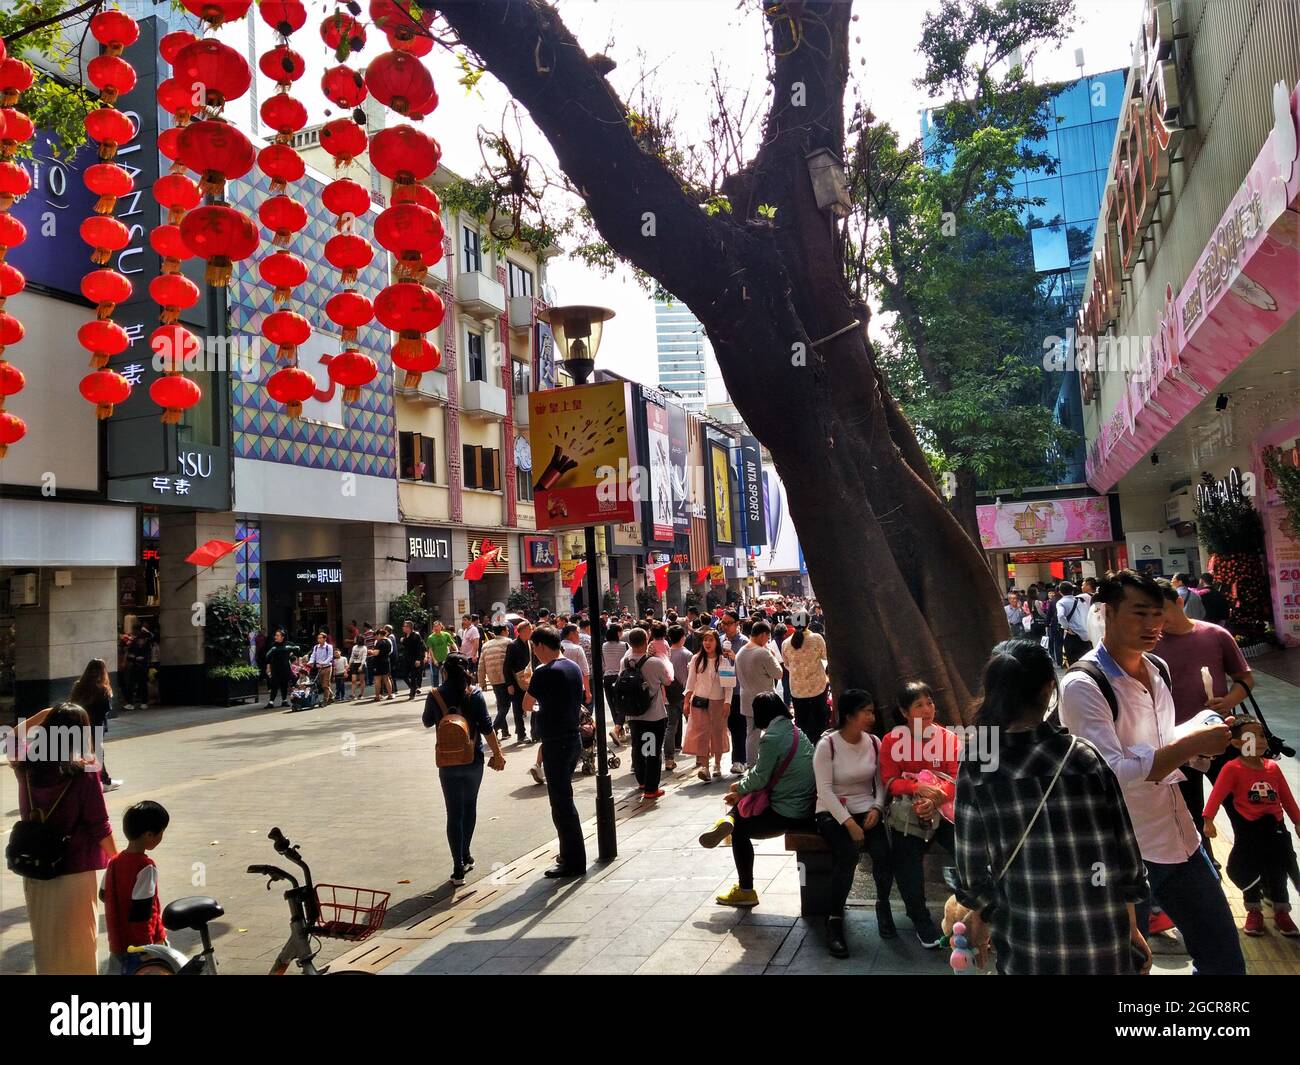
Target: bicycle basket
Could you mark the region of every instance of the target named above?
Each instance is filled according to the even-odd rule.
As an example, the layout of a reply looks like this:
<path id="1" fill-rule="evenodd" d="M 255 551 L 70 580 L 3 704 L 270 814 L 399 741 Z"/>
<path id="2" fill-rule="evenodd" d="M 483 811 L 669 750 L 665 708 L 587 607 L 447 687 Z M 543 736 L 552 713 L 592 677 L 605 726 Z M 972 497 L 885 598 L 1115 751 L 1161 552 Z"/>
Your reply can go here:
<path id="1" fill-rule="evenodd" d="M 354 941 L 365 940 L 382 926 L 391 893 L 341 885 L 316 884 L 316 896 L 320 914 L 317 934 L 332 938 Z"/>

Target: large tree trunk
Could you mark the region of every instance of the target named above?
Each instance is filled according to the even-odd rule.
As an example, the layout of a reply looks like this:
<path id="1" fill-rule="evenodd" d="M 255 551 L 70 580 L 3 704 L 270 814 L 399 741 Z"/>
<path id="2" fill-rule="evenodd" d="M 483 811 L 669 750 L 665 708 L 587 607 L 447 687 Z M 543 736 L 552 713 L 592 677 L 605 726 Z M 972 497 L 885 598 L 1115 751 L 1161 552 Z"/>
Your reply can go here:
<path id="1" fill-rule="evenodd" d="M 655 278 L 693 311 L 708 331 L 732 399 L 754 434 L 769 448 L 783 481 L 815 590 L 827 613 L 830 663 L 834 688 L 869 687 L 886 708 L 905 679 L 923 678 L 933 686 L 945 720 L 967 720 L 981 665 L 1005 625 L 990 574 L 980 552 L 941 500 L 907 420 L 884 386 L 865 332 L 865 312 L 850 296 L 830 215 L 816 207 L 805 155 L 822 146 L 843 157 L 843 114 L 850 5 L 831 0 L 770 7 L 774 44 L 774 100 L 761 150 L 750 165 L 727 181 L 734 214 L 708 218 L 659 159 L 642 151 L 628 129 L 625 107 L 588 60 L 553 8 L 534 0 L 487 3 L 465 1 L 440 5 L 448 24 L 530 112 L 612 248 Z M 755 222 L 759 203 L 778 208 L 774 224 Z M 653 235 L 646 235 L 646 213 L 654 217 Z"/>

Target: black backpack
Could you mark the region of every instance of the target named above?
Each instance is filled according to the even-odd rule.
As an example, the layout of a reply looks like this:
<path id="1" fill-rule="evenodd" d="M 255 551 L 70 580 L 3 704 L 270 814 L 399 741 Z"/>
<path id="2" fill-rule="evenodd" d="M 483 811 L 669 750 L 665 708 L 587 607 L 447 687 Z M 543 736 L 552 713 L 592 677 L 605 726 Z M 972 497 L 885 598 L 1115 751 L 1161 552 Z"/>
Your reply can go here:
<path id="1" fill-rule="evenodd" d="M 653 695 L 641 672 L 642 666 L 651 656 L 647 653 L 636 660 L 627 662 L 620 671 L 613 686 L 613 695 L 616 708 L 626 717 L 639 717 L 650 709 L 653 701 Z"/>
<path id="2" fill-rule="evenodd" d="M 8 870 L 27 879 L 46 881 L 56 878 L 69 850 L 70 838 L 48 824 L 48 820 L 71 786 L 73 781 L 68 782 L 48 811 L 41 811 L 32 800 L 30 780 L 25 780 L 29 802 L 29 819 L 19 821 L 12 827 L 5 854 Z"/>
<path id="3" fill-rule="evenodd" d="M 1119 714 L 1118 702 L 1112 686 L 1101 667 L 1092 661 L 1080 661 L 1071 666 L 1066 672 L 1079 672 L 1087 676 L 1096 684 L 1106 701 L 1112 713 L 1112 720 L 1117 722 Z M 1172 690 L 1171 676 L 1167 663 L 1162 659 L 1152 654 L 1143 654 L 1144 659 L 1157 670 L 1167 686 Z"/>

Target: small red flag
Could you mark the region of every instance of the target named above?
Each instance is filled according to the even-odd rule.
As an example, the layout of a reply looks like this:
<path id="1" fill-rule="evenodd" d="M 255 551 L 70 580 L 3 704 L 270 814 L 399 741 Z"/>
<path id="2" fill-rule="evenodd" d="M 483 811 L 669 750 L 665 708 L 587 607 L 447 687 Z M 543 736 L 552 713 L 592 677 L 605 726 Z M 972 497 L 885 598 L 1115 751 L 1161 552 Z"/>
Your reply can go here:
<path id="1" fill-rule="evenodd" d="M 231 553 L 250 538 L 233 542 L 217 539 L 210 540 L 201 545 L 188 555 L 185 560 L 197 566 L 212 566 L 222 558 Z"/>
<path id="2" fill-rule="evenodd" d="M 500 552 L 500 548 L 493 546 L 489 540 L 485 538 L 482 543 L 479 556 L 467 565 L 464 575 L 466 580 L 475 581 L 481 579 L 489 563 L 495 560 Z"/>
<path id="3" fill-rule="evenodd" d="M 669 568 L 669 564 L 664 564 L 654 568 L 653 572 L 656 590 L 659 597 L 661 598 L 665 596 L 667 589 L 667 577 Z"/>
<path id="4" fill-rule="evenodd" d="M 704 583 L 709 576 L 712 567 L 706 566 L 696 571 L 694 577 L 694 583 L 697 584 Z"/>
<path id="5" fill-rule="evenodd" d="M 578 563 L 569 582 L 569 590 L 571 595 L 576 595 L 585 577 L 587 570 L 587 564 L 585 560 Z"/>

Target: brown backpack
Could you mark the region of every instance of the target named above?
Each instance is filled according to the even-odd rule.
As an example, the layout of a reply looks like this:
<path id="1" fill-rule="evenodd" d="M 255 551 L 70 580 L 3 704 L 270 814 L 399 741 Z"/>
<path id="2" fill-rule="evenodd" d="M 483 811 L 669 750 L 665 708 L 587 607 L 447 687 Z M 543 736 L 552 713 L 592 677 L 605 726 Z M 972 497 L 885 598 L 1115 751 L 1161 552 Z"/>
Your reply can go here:
<path id="1" fill-rule="evenodd" d="M 435 763 L 437 767 L 469 765 L 475 761 L 478 749 L 468 720 L 461 714 L 450 710 L 438 689 L 431 692 L 441 711 L 435 730 Z M 479 689 L 471 688 L 466 694 L 468 696 Z"/>

